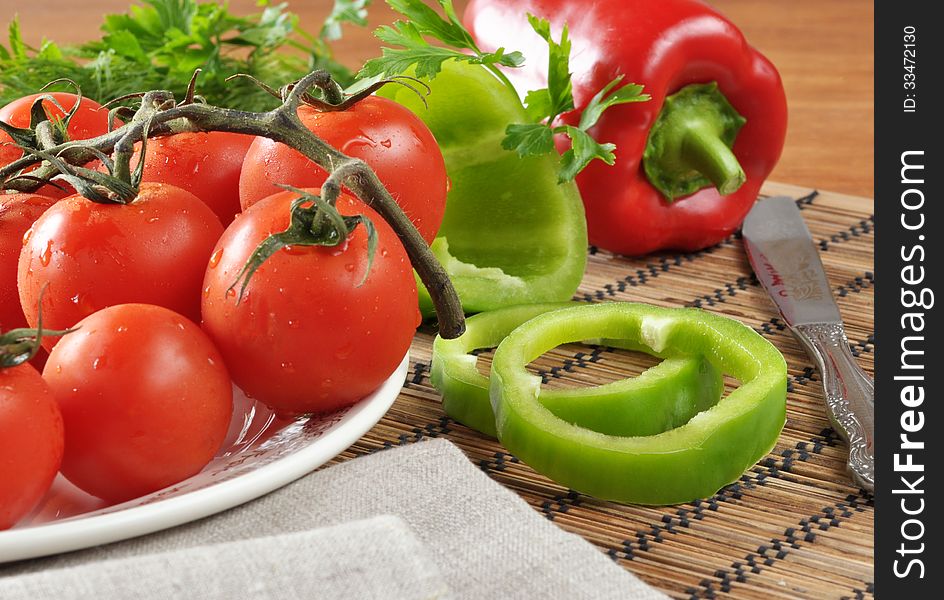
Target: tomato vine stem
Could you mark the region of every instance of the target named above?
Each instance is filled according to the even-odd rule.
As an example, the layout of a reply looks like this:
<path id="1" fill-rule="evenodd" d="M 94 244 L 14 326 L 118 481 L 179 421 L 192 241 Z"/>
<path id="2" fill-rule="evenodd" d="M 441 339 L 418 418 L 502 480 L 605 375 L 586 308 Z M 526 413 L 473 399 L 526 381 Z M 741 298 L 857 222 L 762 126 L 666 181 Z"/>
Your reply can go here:
<path id="1" fill-rule="evenodd" d="M 102 153 L 116 153 L 116 166 L 125 164 L 126 153 L 131 151 L 135 143 L 147 138 L 162 137 L 187 132 L 206 132 L 217 131 L 262 136 L 287 145 L 300 152 L 329 173 L 325 194 L 336 197 L 342 185 L 375 210 L 391 225 L 403 244 L 417 273 L 429 291 L 438 315 L 440 335 L 449 339 L 457 337 L 464 331 L 464 316 L 459 299 L 445 271 L 412 223 L 393 199 L 370 167 L 363 161 L 345 155 L 311 132 L 298 117 L 297 111 L 311 89 L 332 90 L 337 86 L 327 71 L 314 71 L 291 86 L 279 107 L 267 112 L 249 112 L 196 102 L 177 103 L 169 91 L 155 90 L 144 93 L 139 107 L 125 124 L 95 138 L 57 143 L 54 136 L 40 136 L 37 142 L 44 154 L 53 155 L 69 165 L 83 165 L 95 159 Z M 43 157 L 27 152 L 23 157 L 0 169 L 0 187 L 24 192 L 33 191 L 59 174 L 59 170 L 47 161 L 24 177 L 16 176 L 20 171 L 43 162 Z"/>

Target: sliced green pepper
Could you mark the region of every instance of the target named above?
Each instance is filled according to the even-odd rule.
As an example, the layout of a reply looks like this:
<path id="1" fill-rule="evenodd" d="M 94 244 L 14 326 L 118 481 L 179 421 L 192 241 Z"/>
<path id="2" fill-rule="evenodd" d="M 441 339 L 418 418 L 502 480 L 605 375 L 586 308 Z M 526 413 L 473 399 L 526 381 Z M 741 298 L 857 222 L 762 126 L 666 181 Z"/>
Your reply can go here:
<path id="1" fill-rule="evenodd" d="M 700 357 L 680 357 L 667 359 L 634 378 L 629 378 L 599 386 L 561 390 L 542 390 L 538 400 L 555 416 L 575 425 L 611 435 L 650 435 L 668 430 L 683 424 L 718 401 L 724 388 L 721 374 L 706 360 Z M 489 400 L 488 379 L 476 369 L 476 356 L 469 354 L 474 349 L 494 348 L 514 329 L 529 319 L 546 312 L 579 305 L 573 302 L 514 306 L 475 315 L 466 321 L 466 332 L 460 337 L 449 340 L 438 337 L 434 340 L 431 381 L 442 394 L 444 410 L 452 418 L 489 436 L 497 437 L 494 414 Z M 614 345 L 637 349 L 639 344 L 624 344 L 615 340 Z"/>
<path id="2" fill-rule="evenodd" d="M 586 262 L 587 231 L 582 202 L 574 182 L 557 185 L 559 157 L 555 154 L 523 158 L 500 147 L 507 125 L 529 121 L 519 98 L 483 66 L 447 61 L 435 79 L 427 82 L 432 92 L 423 98 L 403 86 L 387 85 L 378 93 L 408 107 L 426 123 L 441 146 L 451 184 L 444 219 L 439 233 L 431 248 L 447 271 L 466 312 L 477 312 L 518 304 L 570 300 L 582 278 Z M 431 314 L 432 308 L 427 291 L 420 286 L 420 302 L 424 314 Z"/>
<path id="3" fill-rule="evenodd" d="M 773 448 L 785 421 L 786 365 L 782 355 L 756 332 L 737 321 L 695 309 L 669 309 L 634 303 L 613 303 L 571 307 L 538 315 L 512 331 L 499 346 L 493 360 L 489 387 L 499 438 L 505 447 L 534 469 L 572 489 L 605 499 L 645 504 L 667 504 L 685 502 L 710 495 L 732 481 Z M 709 409 L 694 416 L 685 424 L 653 436 L 612 436 L 566 422 L 542 404 L 541 379 L 527 372 L 525 366 L 549 349 L 565 343 L 594 338 L 626 340 L 655 352 L 706 357 L 718 370 L 739 380 L 741 385 Z"/>

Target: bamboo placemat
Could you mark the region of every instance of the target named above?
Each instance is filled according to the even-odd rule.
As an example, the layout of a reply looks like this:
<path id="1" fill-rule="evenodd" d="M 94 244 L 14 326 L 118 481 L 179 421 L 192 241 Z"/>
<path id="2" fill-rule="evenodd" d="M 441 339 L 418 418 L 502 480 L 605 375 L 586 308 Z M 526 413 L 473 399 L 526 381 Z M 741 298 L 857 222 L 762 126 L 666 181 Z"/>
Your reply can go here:
<path id="1" fill-rule="evenodd" d="M 873 499 L 854 486 L 846 472 L 847 448 L 827 422 L 820 376 L 780 318 L 753 275 L 737 234 L 720 245 L 700 252 L 625 259 L 591 247 L 588 269 L 575 298 L 586 301 L 631 300 L 670 306 L 696 306 L 733 317 L 753 327 L 783 352 L 789 367 L 787 422 L 775 449 L 742 477 L 713 496 L 693 503 L 666 507 L 646 507 L 601 501 L 563 488 L 531 470 L 495 442 L 447 418 L 428 379 L 432 333 L 427 329 L 418 334 L 411 349 L 411 366 L 404 389 L 386 417 L 338 460 L 435 437 L 449 438 L 494 479 L 518 493 L 538 511 L 563 528 L 584 537 L 643 580 L 678 599 L 873 598 Z M 857 360 L 869 373 L 873 371 L 873 200 L 768 183 L 763 193 L 795 198 L 819 248 Z M 531 365 L 549 386 L 590 385 L 636 375 L 655 361 L 643 355 L 605 348 L 568 345 L 551 351 Z M 480 355 L 480 367 L 487 369 L 490 353 Z"/>

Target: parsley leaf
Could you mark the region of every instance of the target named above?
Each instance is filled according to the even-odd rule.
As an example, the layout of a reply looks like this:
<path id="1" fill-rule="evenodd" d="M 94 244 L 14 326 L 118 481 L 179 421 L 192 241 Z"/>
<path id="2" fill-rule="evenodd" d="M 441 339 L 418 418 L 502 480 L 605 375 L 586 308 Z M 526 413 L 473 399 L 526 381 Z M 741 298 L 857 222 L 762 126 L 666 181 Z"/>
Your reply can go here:
<path id="1" fill-rule="evenodd" d="M 649 100 L 649 95 L 643 93 L 643 86 L 636 84 L 627 84 L 610 93 L 611 90 L 621 82 L 624 76 L 619 75 L 598 92 L 590 101 L 581 115 L 579 126 L 581 130 L 586 131 L 595 125 L 604 111 L 611 106 L 619 104 Z"/>
<path id="2" fill-rule="evenodd" d="M 382 48 L 382 58 L 372 59 L 365 64 L 359 75 L 365 77 L 401 74 L 413 68 L 417 77 L 434 78 L 441 70 L 443 62 L 450 59 L 465 60 L 474 58 L 452 49 L 430 45 L 424 38 L 422 32 L 414 23 L 397 21 L 393 26 L 382 26 L 374 32 L 381 41 L 401 48 Z"/>
<path id="3" fill-rule="evenodd" d="M 571 43 L 567 26 L 562 27 L 560 41 L 554 41 L 549 21 L 529 14 L 528 19 L 534 31 L 548 43 L 549 53 L 547 88 L 529 91 L 525 98 L 526 112 L 532 123 L 527 125 L 514 124 L 507 127 L 502 148 L 516 151 L 522 157 L 549 153 L 555 150 L 553 139 L 554 134 L 562 134 L 570 139 L 571 147 L 561 157 L 559 176 L 559 184 L 570 181 L 593 160 L 599 159 L 611 165 L 615 163 L 614 144 L 597 142 L 588 132 L 599 120 L 604 111 L 613 105 L 648 100 L 649 96 L 642 93 L 643 87 L 635 84 L 628 84 L 618 87 L 624 76 L 619 76 L 605 86 L 595 95 L 584 109 L 577 127 L 569 125 L 554 125 L 559 116 L 575 108 L 569 62 Z"/>
<path id="4" fill-rule="evenodd" d="M 571 126 L 563 126 L 561 132 L 568 136 L 573 146 L 562 155 L 558 182 L 562 183 L 570 181 L 594 159 L 599 159 L 610 165 L 615 164 L 615 156 L 613 152 L 617 146 L 611 143 L 599 143 L 583 129 Z"/>
<path id="5" fill-rule="evenodd" d="M 414 76 L 432 79 L 440 72 L 445 61 L 454 60 L 484 65 L 508 82 L 495 65 L 514 67 L 522 65 L 525 57 L 519 52 L 506 52 L 503 47 L 492 53 L 482 52 L 475 43 L 471 35 L 458 18 L 451 0 L 436 0 L 443 11 L 443 16 L 422 0 L 386 0 L 392 9 L 407 17 L 407 21 L 398 20 L 391 26 L 382 26 L 375 31 L 375 36 L 383 42 L 397 48 L 383 47 L 381 57 L 368 60 L 358 74 L 358 78 L 367 78 L 400 75 L 414 69 Z M 449 47 L 431 45 L 426 38 L 433 38 Z"/>
<path id="6" fill-rule="evenodd" d="M 571 48 L 567 26 L 563 26 L 560 41 L 556 42 L 553 38 L 550 29 L 550 24 L 548 20 L 528 14 L 527 18 L 532 27 L 548 44 L 549 53 L 548 74 L 548 87 L 544 90 L 528 93 L 542 93 L 548 96 L 540 101 L 540 106 L 544 108 L 543 117 L 551 121 L 559 115 L 573 109 L 574 105 L 571 76 L 569 69 L 569 59 Z M 534 110 L 529 103 L 528 110 Z"/>
<path id="7" fill-rule="evenodd" d="M 571 146 L 560 159 L 559 182 L 571 181 L 592 160 L 599 159 L 611 165 L 615 162 L 614 144 L 597 142 L 587 131 L 596 124 L 604 111 L 617 104 L 648 100 L 640 85 L 629 84 L 618 87 L 623 77 L 617 77 L 596 94 L 584 110 L 578 127 L 556 124 L 558 117 L 575 109 L 569 61 L 572 45 L 566 24 L 562 29 L 558 41 L 553 37 L 549 20 L 528 14 L 527 18 L 533 30 L 546 41 L 549 49 L 548 87 L 526 93 L 523 105 L 529 122 L 508 125 L 501 146 L 523 157 L 547 154 L 555 151 L 554 134 L 563 134 L 571 140 Z M 457 16 L 451 0 L 435 0 L 442 10 L 442 15 L 423 0 L 386 0 L 391 7 L 407 19 L 376 29 L 375 34 L 384 44 L 381 57 L 369 60 L 358 74 L 359 82 L 354 87 L 363 87 L 384 77 L 412 72 L 416 77 L 432 79 L 440 72 L 445 61 L 454 60 L 484 65 L 513 91 L 513 85 L 497 66 L 514 67 L 522 65 L 525 59 L 520 52 L 507 52 L 502 47 L 493 53 L 483 53 Z M 438 41 L 443 45 L 432 45 L 427 38 Z"/>
<path id="8" fill-rule="evenodd" d="M 370 4 L 370 0 L 335 0 L 331 12 L 324 22 L 319 35 L 325 41 L 336 41 L 342 37 L 341 24 L 349 23 L 364 27 L 367 27 L 367 8 Z"/>
<path id="9" fill-rule="evenodd" d="M 457 16 L 453 6 L 451 0 L 436 0 L 444 11 L 446 18 L 441 17 L 436 11 L 421 0 L 386 0 L 391 8 L 409 19 L 413 26 L 419 31 L 455 48 L 477 51 L 478 49 L 471 35 L 463 26 Z"/>
<path id="10" fill-rule="evenodd" d="M 7 48 L 0 41 L 0 106 L 18 97 L 34 93 L 49 81 L 65 77 L 77 82 L 86 96 L 103 103 L 124 94 L 158 88 L 170 90 L 180 97 L 185 93 L 194 69 L 201 68 L 198 92 L 214 104 L 255 111 L 272 109 L 279 101 L 243 78 L 226 83 L 226 78 L 237 73 L 244 73 L 277 86 L 299 78 L 315 69 L 325 68 L 344 86 L 354 81 L 350 71 L 334 61 L 328 42 L 338 38 L 342 23 L 363 23 L 368 0 L 336 0 L 318 36 L 300 29 L 298 16 L 288 11 L 285 4 L 273 4 L 260 0 L 260 14 L 243 17 L 232 14 L 224 3 L 195 0 L 140 0 L 125 13 L 106 15 L 103 20 L 101 38 L 77 47 L 60 47 L 46 40 L 37 50 L 23 42 L 16 20 L 11 23 Z"/>
<path id="11" fill-rule="evenodd" d="M 511 124 L 506 130 L 506 136 L 502 141 L 502 149 L 516 151 L 522 157 L 546 154 L 552 152 L 555 147 L 552 129 L 543 124 L 537 123 L 535 124 Z"/>

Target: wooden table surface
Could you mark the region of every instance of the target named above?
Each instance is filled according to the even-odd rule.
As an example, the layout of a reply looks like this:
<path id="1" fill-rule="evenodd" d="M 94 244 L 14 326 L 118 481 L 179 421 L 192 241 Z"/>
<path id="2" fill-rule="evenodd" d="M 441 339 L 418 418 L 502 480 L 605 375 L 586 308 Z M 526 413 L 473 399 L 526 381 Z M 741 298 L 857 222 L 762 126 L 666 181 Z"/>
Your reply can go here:
<path id="1" fill-rule="evenodd" d="M 771 178 L 777 181 L 871 197 L 873 193 L 873 3 L 867 0 L 794 0 L 787 2 L 768 0 L 715 0 L 710 2 L 740 26 L 749 40 L 777 64 L 785 83 L 790 112 L 788 135 L 782 158 Z M 26 40 L 35 44 L 44 36 L 58 41 L 76 43 L 95 37 L 103 13 L 125 11 L 129 0 L 46 0 L 30 3 L 19 0 L 0 0 L 0 20 L 6 21 L 18 12 Z M 335 46 L 341 61 L 353 67 L 377 53 L 379 45 L 367 30 L 347 27 L 346 38 Z M 304 27 L 315 31 L 327 13 L 332 0 L 289 0 L 290 8 L 301 15 Z M 374 0 L 370 20 L 372 27 L 393 20 L 393 13 L 379 0 Z M 238 13 L 254 12 L 255 0 L 230 0 L 230 7 Z M 461 11 L 467 0 L 455 0 Z"/>
<path id="2" fill-rule="evenodd" d="M 661 508 L 618 506 L 568 494 L 548 481 L 534 483 L 536 475 L 512 458 L 507 466 L 501 448 L 442 417 L 437 393 L 428 386 L 428 352 L 419 347 L 429 342 L 419 336 L 411 355 L 415 363 L 400 399 L 383 421 L 338 460 L 393 445 L 440 434 L 456 443 L 496 478 L 566 529 L 581 533 L 639 576 L 677 598 L 714 598 L 719 590 L 734 598 L 778 598 L 873 597 L 872 505 L 844 482 L 845 450 L 829 430 L 822 409 L 821 387 L 804 385 L 816 380 L 799 367 L 807 359 L 774 318 L 767 320 L 771 306 L 759 288 L 743 284 L 748 278 L 742 251 L 728 244 L 716 256 L 732 279 L 723 298 L 717 276 L 702 273 L 703 263 L 680 262 L 667 273 L 653 286 L 628 287 L 602 283 L 644 283 L 652 264 L 613 262 L 622 272 L 600 276 L 591 272 L 580 291 L 657 302 L 694 297 L 694 304 L 741 318 L 771 338 L 791 356 L 791 418 L 776 451 L 732 487 L 725 488 L 705 505 Z M 786 148 L 771 179 L 808 188 L 872 197 L 873 191 L 873 4 L 867 0 L 713 0 L 713 4 L 741 27 L 749 39 L 778 66 L 786 86 L 790 115 Z M 872 202 L 824 194 L 806 215 L 818 238 L 846 245 L 827 256 L 831 277 L 841 285 L 843 312 L 850 320 L 860 359 L 870 368 L 874 343 L 872 318 Z M 42 0 L 29 6 L 24 0 L 0 0 L 0 16 L 7 20 L 18 11 L 27 42 L 37 43 L 45 36 L 67 44 L 94 38 L 103 13 L 125 10 L 128 0 Z M 346 27 L 346 38 L 334 46 L 341 61 L 354 68 L 378 52 L 378 44 L 367 30 Z M 308 30 L 317 30 L 332 0 L 288 0 Z M 394 20 L 390 9 L 374 0 L 370 28 Z M 232 10 L 243 13 L 255 10 L 255 0 L 229 0 Z M 685 290 L 666 297 L 673 280 Z M 704 510 L 711 517 L 691 528 L 688 519 L 702 519 Z M 793 536 L 799 526 L 808 533 L 802 541 Z M 601 525 L 588 537 L 585 532 L 587 523 Z M 734 541 L 718 538 L 732 532 L 740 537 Z M 795 467 L 799 475 L 776 476 Z M 782 193 L 786 188 L 768 185 L 768 191 Z M 810 523 L 818 524 L 814 545 Z M 751 572 L 739 561 L 746 554 Z M 825 207 L 825 218 L 814 218 Z M 739 499 L 728 506 L 728 495 Z M 467 0 L 455 0 L 460 10 Z"/>

